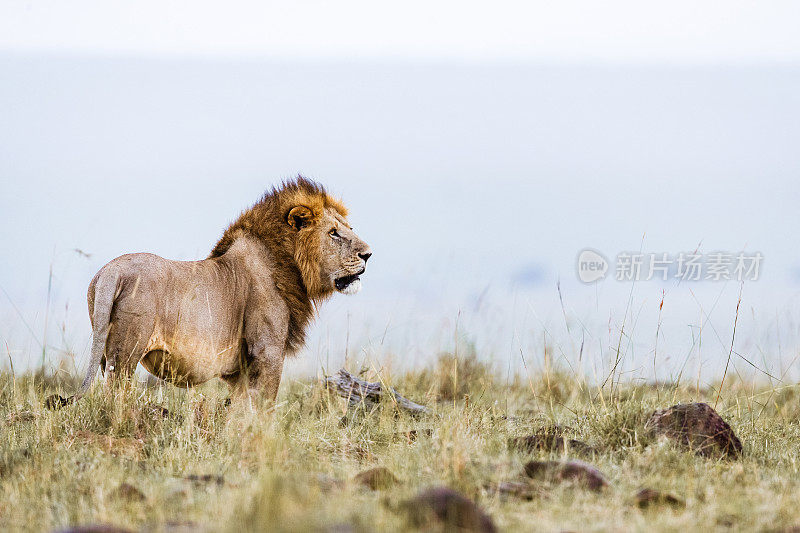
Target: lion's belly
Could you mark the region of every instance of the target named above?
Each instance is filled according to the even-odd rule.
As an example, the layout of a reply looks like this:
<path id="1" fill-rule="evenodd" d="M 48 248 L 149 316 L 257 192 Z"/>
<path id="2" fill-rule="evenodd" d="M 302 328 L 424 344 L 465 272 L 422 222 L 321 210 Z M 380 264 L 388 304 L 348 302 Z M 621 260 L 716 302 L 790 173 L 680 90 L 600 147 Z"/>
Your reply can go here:
<path id="1" fill-rule="evenodd" d="M 177 385 L 195 385 L 239 370 L 242 332 L 242 322 L 236 303 L 218 288 L 205 289 L 212 283 L 200 283 L 202 277 L 195 273 L 187 278 L 196 281 L 197 285 L 180 284 L 154 287 L 151 293 L 165 295 L 153 302 L 153 307 L 159 310 L 154 315 L 153 327 L 146 341 L 142 365 L 153 375 Z"/>
<path id="2" fill-rule="evenodd" d="M 177 385 L 188 386 L 200 384 L 219 376 L 230 374 L 239 370 L 240 354 L 240 346 L 234 341 L 225 344 L 197 342 L 197 338 L 175 339 L 171 342 L 165 342 L 156 337 L 150 339 L 147 351 L 141 362 L 145 369 L 153 375 Z"/>

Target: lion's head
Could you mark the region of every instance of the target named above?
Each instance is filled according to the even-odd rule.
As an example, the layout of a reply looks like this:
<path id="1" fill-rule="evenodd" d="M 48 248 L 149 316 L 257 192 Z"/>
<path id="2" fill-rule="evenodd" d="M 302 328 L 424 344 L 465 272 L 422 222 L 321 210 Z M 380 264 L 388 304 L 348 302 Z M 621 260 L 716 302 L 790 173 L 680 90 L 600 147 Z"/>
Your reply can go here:
<path id="1" fill-rule="evenodd" d="M 296 233 L 296 243 L 294 249 L 294 258 L 299 267 L 309 294 L 314 298 L 324 297 L 334 291 L 346 294 L 355 294 L 361 289 L 360 275 L 364 273 L 367 261 L 371 255 L 370 247 L 356 235 L 346 218 L 347 212 L 341 204 L 331 201 L 325 202 L 325 197 L 301 195 L 287 203 L 291 206 L 286 217 L 287 223 Z"/>
<path id="2" fill-rule="evenodd" d="M 295 272 L 299 273 L 306 295 L 312 300 L 321 300 L 336 291 L 352 295 L 361 289 L 360 275 L 364 273 L 371 251 L 368 245 L 358 237 L 347 220 L 347 210 L 343 203 L 329 195 L 322 186 L 301 176 L 267 193 L 258 203 L 243 213 L 227 230 L 212 252 L 211 257 L 223 255 L 239 235 L 246 234 L 259 238 L 274 255 L 279 267 L 291 270 L 289 262 L 296 267 Z"/>

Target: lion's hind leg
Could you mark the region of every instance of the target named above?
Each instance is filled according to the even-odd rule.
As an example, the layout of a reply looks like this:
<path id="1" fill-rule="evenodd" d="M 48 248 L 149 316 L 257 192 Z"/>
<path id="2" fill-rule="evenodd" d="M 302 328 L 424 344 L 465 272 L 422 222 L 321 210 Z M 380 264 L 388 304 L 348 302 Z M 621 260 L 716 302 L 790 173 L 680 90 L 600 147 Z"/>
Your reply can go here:
<path id="1" fill-rule="evenodd" d="M 106 390 L 111 388 L 121 381 L 127 382 L 132 379 L 138 364 L 144 356 L 144 346 L 143 337 L 136 328 L 126 327 L 115 324 L 109 336 L 105 356 L 105 378 Z"/>

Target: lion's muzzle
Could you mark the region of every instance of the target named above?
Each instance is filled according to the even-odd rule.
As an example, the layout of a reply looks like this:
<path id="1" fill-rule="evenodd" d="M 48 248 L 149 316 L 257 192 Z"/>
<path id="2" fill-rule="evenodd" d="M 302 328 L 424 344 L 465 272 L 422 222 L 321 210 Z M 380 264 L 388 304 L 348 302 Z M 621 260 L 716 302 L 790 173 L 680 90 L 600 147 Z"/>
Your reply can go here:
<path id="1" fill-rule="evenodd" d="M 347 294 L 353 294 L 359 291 L 361 287 L 361 283 L 360 276 L 365 272 L 365 268 L 362 268 L 359 272 L 334 279 L 335 286 L 337 291 Z"/>

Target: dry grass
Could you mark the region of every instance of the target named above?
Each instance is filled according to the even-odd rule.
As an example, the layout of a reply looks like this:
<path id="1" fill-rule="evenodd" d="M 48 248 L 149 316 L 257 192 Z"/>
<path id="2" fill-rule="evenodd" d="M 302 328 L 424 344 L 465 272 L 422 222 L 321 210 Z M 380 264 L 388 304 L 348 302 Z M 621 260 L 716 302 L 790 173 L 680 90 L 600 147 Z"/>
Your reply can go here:
<path id="1" fill-rule="evenodd" d="M 641 427 L 651 410 L 680 401 L 714 401 L 715 391 L 623 384 L 612 397 L 564 375 L 521 377 L 507 384 L 476 358 L 458 360 L 446 355 L 433 369 L 382 377 L 409 398 L 434 408 L 432 415 L 414 419 L 386 405 L 370 413 L 346 416 L 344 401 L 330 397 L 312 381 L 285 381 L 276 408 L 225 406 L 226 390 L 217 384 L 186 392 L 171 387 L 147 388 L 141 384 L 106 393 L 100 385 L 82 401 L 55 412 L 42 409 L 44 396 L 57 390 L 69 392 L 74 384 L 27 376 L 0 375 L 0 529 L 46 531 L 73 525 L 107 523 L 136 530 L 281 531 L 329 530 L 345 526 L 354 531 L 408 530 L 401 503 L 425 487 L 446 484 L 480 503 L 501 530 L 672 531 L 731 529 L 746 531 L 779 530 L 800 525 L 800 431 L 797 387 L 771 392 L 728 381 L 718 408 L 744 443 L 744 456 L 735 462 L 702 458 L 646 436 Z M 522 465 L 532 458 L 559 458 L 557 451 L 525 453 L 508 449 L 508 439 L 552 426 L 564 427 L 570 436 L 601 448 L 592 462 L 608 477 L 610 487 L 598 493 L 571 484 L 541 485 L 532 501 L 499 496 L 490 485 L 521 479 Z M 686 501 L 686 508 L 663 506 L 642 510 L 633 505 L 633 495 L 642 487 L 667 491 Z M 377 466 L 388 467 L 400 483 L 374 492 L 353 480 L 358 472 Z M 155 404 L 169 409 L 168 417 L 152 408 Z M 417 428 L 416 439 L 405 432 Z"/>

